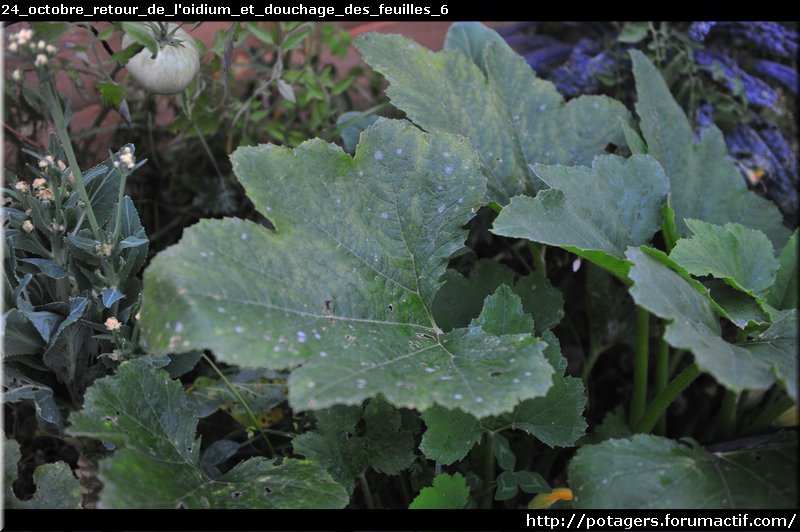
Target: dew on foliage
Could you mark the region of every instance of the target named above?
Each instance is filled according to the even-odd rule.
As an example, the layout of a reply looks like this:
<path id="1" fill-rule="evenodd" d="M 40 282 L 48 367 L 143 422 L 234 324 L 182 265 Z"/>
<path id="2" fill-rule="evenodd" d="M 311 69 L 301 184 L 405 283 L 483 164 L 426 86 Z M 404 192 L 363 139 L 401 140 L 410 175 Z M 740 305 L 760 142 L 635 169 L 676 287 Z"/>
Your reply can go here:
<path id="1" fill-rule="evenodd" d="M 234 329 L 236 333 L 242 334 L 241 333 L 243 332 L 243 328 L 242 327 L 237 325 Z"/>
<path id="2" fill-rule="evenodd" d="M 388 213 L 386 212 L 382 212 L 380 216 L 382 220 L 383 219 L 388 219 Z"/>
<path id="3" fill-rule="evenodd" d="M 305 343 L 306 339 L 306 333 L 303 331 L 298 331 L 297 334 L 297 338 L 298 342 L 303 343 Z"/>
<path id="4" fill-rule="evenodd" d="M 358 389 L 362 389 L 366 386 L 367 382 L 367 380 L 365 379 L 357 379 L 356 383 Z"/>
<path id="5" fill-rule="evenodd" d="M 435 368 L 431 367 L 426 367 L 425 370 L 426 372 L 431 373 L 435 372 L 436 370 Z"/>
<path id="6" fill-rule="evenodd" d="M 533 374 L 529 371 L 525 371 L 527 372 L 524 372 L 524 375 L 527 377 L 529 377 Z"/>
<path id="7" fill-rule="evenodd" d="M 446 151 L 442 153 L 442 156 L 447 159 L 448 158 L 450 157 L 450 153 Z"/>
<path id="8" fill-rule="evenodd" d="M 402 153 L 402 149 L 400 148 L 399 147 L 396 151 L 396 155 L 401 155 Z"/>
<path id="9" fill-rule="evenodd" d="M 319 340 L 321 339 L 321 335 L 318 333 L 316 329 L 313 329 L 312 332 L 315 339 Z"/>
<path id="10" fill-rule="evenodd" d="M 602 484 L 607 485 L 609 481 L 607 478 L 603 478 L 605 479 L 602 479 Z"/>
<path id="11" fill-rule="evenodd" d="M 182 322 L 178 321 L 180 322 L 177 322 L 174 329 L 175 333 L 180 333 L 184 330 L 184 326 Z"/>
<path id="12" fill-rule="evenodd" d="M 539 110 L 541 111 L 545 111 L 547 109 L 547 105 L 543 103 L 539 106 Z"/>
<path id="13" fill-rule="evenodd" d="M 445 208 L 444 204 L 440 204 L 438 208 L 437 207 L 437 212 L 441 214 L 442 213 L 444 212 Z"/>
<path id="14" fill-rule="evenodd" d="M 378 161 L 383 159 L 383 155 L 382 151 L 378 150 L 374 153 L 374 158 L 377 162 Z"/>
<path id="15" fill-rule="evenodd" d="M 220 313 L 225 313 L 226 311 L 226 309 L 222 307 L 218 307 L 217 310 Z"/>
<path id="16" fill-rule="evenodd" d="M 323 351 L 321 351 L 320 353 L 319 351 L 319 356 L 323 358 L 327 357 L 327 352 Z"/>
<path id="17" fill-rule="evenodd" d="M 478 396 L 474 398 L 475 402 L 481 403 L 483 402 L 483 398 L 480 396 Z"/>
<path id="18" fill-rule="evenodd" d="M 206 257 L 209 255 L 206 252 L 202 251 L 198 254 L 202 257 Z"/>
<path id="19" fill-rule="evenodd" d="M 246 233 L 242 233 L 241 235 L 241 239 L 243 240 L 247 240 L 248 236 L 248 234 Z"/>
<path id="20" fill-rule="evenodd" d="M 463 196 L 456 201 L 460 204 L 463 204 L 464 200 Z"/>
<path id="21" fill-rule="evenodd" d="M 268 206 L 266 208 L 265 206 L 265 210 L 268 212 L 271 212 L 272 210 L 272 208 Z"/>
<path id="22" fill-rule="evenodd" d="M 450 375 L 445 375 L 439 378 L 441 379 L 439 380 L 444 381 L 448 381 L 453 379 L 454 378 Z"/>
<path id="23" fill-rule="evenodd" d="M 444 173 L 447 175 L 451 175 L 453 171 L 453 167 L 451 166 L 446 166 L 444 169 Z"/>
<path id="24" fill-rule="evenodd" d="M 364 173 L 363 169 L 362 171 L 359 171 L 358 174 L 360 177 L 363 177 Z"/>
<path id="25" fill-rule="evenodd" d="M 454 399 L 457 400 L 461 400 L 463 396 L 459 393 L 455 393 L 453 396 Z"/>
<path id="26" fill-rule="evenodd" d="M 280 352 L 282 349 L 283 348 L 279 345 L 275 345 L 273 349 L 273 352 Z"/>

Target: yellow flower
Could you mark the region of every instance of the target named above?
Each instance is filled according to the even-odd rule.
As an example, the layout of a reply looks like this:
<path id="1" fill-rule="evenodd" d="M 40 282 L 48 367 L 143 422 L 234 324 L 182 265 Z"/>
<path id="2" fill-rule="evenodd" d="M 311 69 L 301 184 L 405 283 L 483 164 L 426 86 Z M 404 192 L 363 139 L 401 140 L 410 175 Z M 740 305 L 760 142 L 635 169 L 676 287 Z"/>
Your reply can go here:
<path id="1" fill-rule="evenodd" d="M 528 509 L 546 509 L 553 505 L 556 501 L 561 500 L 571 501 L 573 497 L 572 491 L 568 488 L 557 488 L 548 493 L 543 493 L 535 496 L 528 505 Z"/>

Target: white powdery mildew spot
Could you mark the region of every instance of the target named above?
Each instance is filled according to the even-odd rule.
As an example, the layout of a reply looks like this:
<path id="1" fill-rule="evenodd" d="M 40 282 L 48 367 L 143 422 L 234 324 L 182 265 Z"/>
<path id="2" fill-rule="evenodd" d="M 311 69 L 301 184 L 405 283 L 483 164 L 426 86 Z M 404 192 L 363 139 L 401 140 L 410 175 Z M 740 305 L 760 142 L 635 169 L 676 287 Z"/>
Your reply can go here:
<path id="1" fill-rule="evenodd" d="M 453 171 L 453 167 L 452 166 L 448 166 L 444 168 L 444 173 L 447 175 L 451 175 Z"/>
<path id="2" fill-rule="evenodd" d="M 383 159 L 383 155 L 382 151 L 378 150 L 374 153 L 374 159 L 377 161 L 379 161 Z"/>
<path id="3" fill-rule="evenodd" d="M 444 204 L 440 204 L 438 208 L 437 207 L 437 212 L 440 214 L 444 212 L 445 208 Z"/>
<path id="4" fill-rule="evenodd" d="M 222 307 L 218 307 L 217 310 L 220 313 L 225 313 L 226 311 L 226 309 Z"/>
<path id="5" fill-rule="evenodd" d="M 322 350 L 319 354 L 319 356 L 323 358 L 327 357 L 327 352 L 323 351 Z"/>
<path id="6" fill-rule="evenodd" d="M 248 234 L 246 233 L 242 233 L 241 235 L 241 239 L 243 240 L 247 240 L 248 236 Z"/>
<path id="7" fill-rule="evenodd" d="M 358 389 L 362 389 L 366 386 L 367 382 L 365 379 L 357 379 L 356 383 Z"/>
<path id="8" fill-rule="evenodd" d="M 475 396 L 475 402 L 481 403 L 483 402 L 483 398 L 481 396 L 477 396 L 476 398 Z"/>
<path id="9" fill-rule="evenodd" d="M 459 393 L 457 393 L 453 395 L 453 398 L 456 400 L 461 400 L 463 396 Z"/>
<path id="10" fill-rule="evenodd" d="M 364 171 L 359 171 L 358 174 L 361 177 L 363 177 L 364 173 Z"/>
<path id="11" fill-rule="evenodd" d="M 398 156 L 402 154 L 402 149 L 400 148 L 399 147 L 396 151 L 396 155 L 398 155 Z"/>
<path id="12" fill-rule="evenodd" d="M 182 322 L 177 322 L 174 329 L 175 333 L 179 333 L 183 332 L 184 328 L 184 326 Z"/>
<path id="13" fill-rule="evenodd" d="M 310 388 L 314 388 L 316 385 L 317 384 L 313 381 L 309 381 L 307 384 L 307 387 Z"/>
<path id="14" fill-rule="evenodd" d="M 380 214 L 381 219 L 388 219 L 388 213 L 384 212 Z"/>
<path id="15" fill-rule="evenodd" d="M 303 331 L 298 331 L 297 334 L 297 338 L 298 342 L 303 343 L 307 342 L 306 341 L 306 333 Z"/>
<path id="16" fill-rule="evenodd" d="M 234 329 L 236 333 L 242 334 L 241 333 L 243 332 L 243 328 L 242 327 L 237 325 Z"/>

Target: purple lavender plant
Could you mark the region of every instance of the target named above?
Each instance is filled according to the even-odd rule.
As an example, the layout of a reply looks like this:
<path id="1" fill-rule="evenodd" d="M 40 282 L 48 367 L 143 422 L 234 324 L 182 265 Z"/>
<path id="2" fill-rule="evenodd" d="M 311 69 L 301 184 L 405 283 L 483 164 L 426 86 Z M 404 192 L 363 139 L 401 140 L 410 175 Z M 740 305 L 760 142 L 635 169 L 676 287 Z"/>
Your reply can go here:
<path id="1" fill-rule="evenodd" d="M 725 76 L 727 85 L 734 93 L 740 85 L 750 104 L 760 106 L 769 107 L 775 104 L 777 96 L 770 86 L 762 80 L 753 76 L 742 70 L 732 58 L 715 50 L 702 49 L 693 51 L 696 64 L 709 68 L 716 64 L 721 68 Z"/>
<path id="2" fill-rule="evenodd" d="M 740 37 L 767 52 L 773 55 L 784 58 L 790 58 L 796 56 L 798 49 L 798 33 L 774 22 L 756 22 L 752 21 L 734 22 L 701 21 L 692 23 L 688 31 L 689 38 L 697 42 L 704 42 L 713 28 L 717 32 Z"/>
<path id="3" fill-rule="evenodd" d="M 566 63 L 551 72 L 550 79 L 556 86 L 561 93 L 570 98 L 583 94 L 590 94 L 598 91 L 599 85 L 598 74 L 612 75 L 615 59 L 603 50 L 602 42 L 595 40 L 582 39 L 573 49 Z"/>
<path id="4" fill-rule="evenodd" d="M 797 224 L 798 196 L 798 164 L 796 154 L 774 123 L 764 119 L 760 119 L 752 124 L 739 125 L 732 133 L 726 135 L 729 153 L 744 171 L 751 185 L 763 181 L 767 191 L 767 197 L 777 204 L 783 213 L 791 218 L 793 224 Z"/>
<path id="5" fill-rule="evenodd" d="M 755 65 L 755 71 L 763 76 L 770 78 L 782 84 L 794 94 L 797 95 L 798 91 L 798 74 L 796 69 L 786 65 L 767 60 L 758 60 Z"/>

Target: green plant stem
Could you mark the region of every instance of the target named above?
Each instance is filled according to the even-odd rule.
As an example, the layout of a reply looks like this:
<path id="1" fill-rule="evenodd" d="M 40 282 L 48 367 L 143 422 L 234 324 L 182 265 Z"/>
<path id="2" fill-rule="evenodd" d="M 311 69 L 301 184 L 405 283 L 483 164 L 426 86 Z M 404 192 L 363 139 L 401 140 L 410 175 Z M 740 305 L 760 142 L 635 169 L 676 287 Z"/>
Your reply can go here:
<path id="1" fill-rule="evenodd" d="M 61 245 L 61 241 L 60 230 L 58 233 L 54 232 L 51 232 L 51 245 L 53 257 L 57 264 L 66 270 L 63 258 L 63 253 Z M 56 280 L 56 287 L 59 299 L 64 302 L 69 302 L 69 281 L 68 277 L 63 277 Z"/>
<path id="2" fill-rule="evenodd" d="M 246 411 L 254 427 L 256 427 L 259 432 L 267 444 L 272 454 L 275 455 L 275 451 L 265 432 L 260 425 L 255 415 L 246 400 L 244 399 L 216 365 L 207 355 L 203 354 L 203 359 L 208 363 L 237 399 L 242 405 Z"/>
<path id="3" fill-rule="evenodd" d="M 702 373 L 695 363 L 692 363 L 668 384 L 665 389 L 655 396 L 648 406 L 644 414 L 639 420 L 634 423 L 633 428 L 633 432 L 650 432 L 672 402 Z"/>
<path id="4" fill-rule="evenodd" d="M 493 495 L 495 479 L 495 463 L 493 447 L 494 434 L 489 430 L 484 436 L 484 493 L 481 506 L 485 509 L 491 509 L 493 505 Z"/>
<path id="5" fill-rule="evenodd" d="M 363 472 L 359 474 L 358 478 L 361 489 L 365 499 L 365 503 L 368 509 L 375 509 L 374 502 L 369 485 Z"/>
<path id="6" fill-rule="evenodd" d="M 534 242 L 529 242 L 529 249 L 532 256 L 533 267 L 536 272 L 540 273 L 543 277 L 547 277 L 545 256 L 546 250 L 546 245 Z"/>
<path id="7" fill-rule="evenodd" d="M 663 338 L 659 342 L 656 357 L 656 361 L 654 385 L 654 395 L 657 395 L 665 389 L 668 383 L 669 373 L 669 352 L 670 346 Z M 666 415 L 662 415 L 659 419 L 656 425 L 656 433 L 663 435 L 666 433 Z"/>
<path id="8" fill-rule="evenodd" d="M 686 349 L 676 349 L 670 358 L 668 371 L 668 375 L 673 376 L 677 370 L 681 365 L 683 358 L 686 353 Z"/>
<path id="9" fill-rule="evenodd" d="M 47 82 L 48 87 L 45 90 L 45 97 L 52 116 L 56 131 L 65 153 L 69 167 L 69 171 L 74 175 L 74 182 L 79 193 L 80 197 L 84 204 L 84 211 L 89 222 L 95 239 L 101 242 L 104 242 L 100 228 L 94 213 L 85 187 L 83 181 L 83 177 L 74 152 L 67 129 L 62 108 L 54 86 L 52 82 Z"/>
<path id="10" fill-rule="evenodd" d="M 787 396 L 774 402 L 762 410 L 756 418 L 751 422 L 747 428 L 749 433 L 765 429 L 771 425 L 778 417 L 795 404 L 794 400 Z"/>
<path id="11" fill-rule="evenodd" d="M 630 411 L 629 422 L 632 429 L 633 429 L 635 422 L 644 414 L 647 397 L 648 361 L 649 327 L 649 315 L 647 311 L 641 307 L 637 307 L 637 338 L 635 359 L 633 390 Z"/>
<path id="12" fill-rule="evenodd" d="M 730 390 L 725 390 L 724 394 L 716 420 L 715 419 L 714 434 L 715 438 L 723 438 L 731 435 L 734 431 L 737 422 L 736 409 L 739 396 L 737 392 Z"/>

